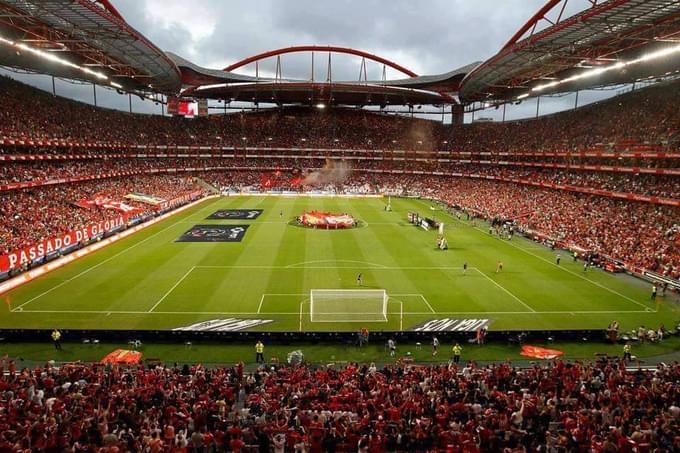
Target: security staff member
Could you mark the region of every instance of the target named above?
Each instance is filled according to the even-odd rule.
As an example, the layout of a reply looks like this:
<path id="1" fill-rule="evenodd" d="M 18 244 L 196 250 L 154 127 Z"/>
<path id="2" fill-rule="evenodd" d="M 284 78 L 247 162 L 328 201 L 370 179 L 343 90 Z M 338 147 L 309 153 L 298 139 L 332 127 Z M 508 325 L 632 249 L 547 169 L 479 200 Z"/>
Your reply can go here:
<path id="1" fill-rule="evenodd" d="M 264 344 L 259 339 L 255 346 L 256 354 L 256 363 L 263 363 L 265 362 L 263 352 L 264 354 Z"/>
<path id="2" fill-rule="evenodd" d="M 453 354 L 453 363 L 458 364 L 460 360 L 460 358 L 462 351 L 462 347 L 457 343 L 453 346 L 452 350 Z"/>
<path id="3" fill-rule="evenodd" d="M 630 343 L 626 343 L 623 348 L 623 355 L 624 361 L 628 361 L 632 360 L 631 349 L 632 349 Z"/>
<path id="4" fill-rule="evenodd" d="M 51 335 L 55 349 L 58 350 L 62 350 L 61 343 L 60 345 L 61 334 L 59 330 L 55 329 L 54 329 Z"/>

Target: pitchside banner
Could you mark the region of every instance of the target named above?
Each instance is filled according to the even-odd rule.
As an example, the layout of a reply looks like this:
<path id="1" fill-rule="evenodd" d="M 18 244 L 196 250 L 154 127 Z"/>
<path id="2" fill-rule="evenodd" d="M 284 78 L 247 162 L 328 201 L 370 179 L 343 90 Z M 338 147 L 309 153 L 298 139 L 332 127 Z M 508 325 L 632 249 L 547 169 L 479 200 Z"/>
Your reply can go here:
<path id="1" fill-rule="evenodd" d="M 218 319 L 201 322 L 186 326 L 173 329 L 175 331 L 193 331 L 216 332 L 229 332 L 246 330 L 255 327 L 275 322 L 271 319 L 249 319 L 227 318 L 225 319 Z"/>
<path id="2" fill-rule="evenodd" d="M 420 324 L 412 328 L 411 331 L 428 332 L 474 332 L 482 328 L 488 328 L 490 321 L 489 319 L 459 319 L 442 318 L 438 319 L 434 319 Z"/>
<path id="3" fill-rule="evenodd" d="M 0 256 L 0 272 L 4 273 L 30 263 L 66 248 L 74 246 L 79 243 L 125 226 L 126 224 L 126 218 L 122 216 L 116 218 L 88 225 L 80 229 L 69 232 L 63 235 L 45 240 L 23 249 L 17 250 L 5 255 Z"/>

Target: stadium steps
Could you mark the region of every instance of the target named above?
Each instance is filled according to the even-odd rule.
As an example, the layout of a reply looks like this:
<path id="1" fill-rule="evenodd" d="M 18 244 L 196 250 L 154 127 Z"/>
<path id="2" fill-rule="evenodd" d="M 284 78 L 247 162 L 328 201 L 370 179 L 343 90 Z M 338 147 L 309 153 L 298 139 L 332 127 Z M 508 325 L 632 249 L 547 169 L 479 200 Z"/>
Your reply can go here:
<path id="1" fill-rule="evenodd" d="M 196 177 L 196 182 L 202 187 L 207 190 L 216 194 L 220 194 L 220 190 L 213 185 L 207 182 L 201 178 L 200 177 Z"/>

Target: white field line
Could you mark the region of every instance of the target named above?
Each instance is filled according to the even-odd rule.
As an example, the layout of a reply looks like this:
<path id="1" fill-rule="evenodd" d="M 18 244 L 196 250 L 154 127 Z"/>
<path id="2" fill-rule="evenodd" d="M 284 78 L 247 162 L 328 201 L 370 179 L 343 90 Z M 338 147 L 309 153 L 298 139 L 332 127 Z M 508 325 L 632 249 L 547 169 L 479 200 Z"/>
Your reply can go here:
<path id="1" fill-rule="evenodd" d="M 302 266 L 290 267 L 290 265 L 283 266 L 265 265 L 196 265 L 195 269 L 357 269 L 357 266 Z M 379 270 L 462 270 L 462 267 L 438 266 L 429 266 L 421 267 L 417 266 L 393 267 L 384 266 L 369 269 L 372 271 Z M 475 269 L 471 267 L 467 269 Z"/>
<path id="2" fill-rule="evenodd" d="M 509 295 L 513 298 L 532 312 L 537 312 L 533 308 L 524 302 L 518 297 L 501 285 L 492 279 L 483 272 L 480 270 L 476 268 L 474 268 L 475 270 L 496 286 Z"/>
<path id="3" fill-rule="evenodd" d="M 644 308 L 649 308 L 648 306 L 629 297 L 596 281 L 587 278 L 563 266 L 558 266 L 557 264 L 550 261 L 523 248 L 508 242 L 508 246 L 509 245 L 518 249 L 547 263 L 573 275 L 594 285 L 610 292 L 635 304 Z M 658 311 L 658 305 L 657 308 Z"/>
<path id="4" fill-rule="evenodd" d="M 307 293 L 263 293 L 259 303 L 258 308 L 256 313 L 258 314 L 262 314 L 266 315 L 272 313 L 261 313 L 261 311 L 264 301 L 266 297 L 276 297 L 299 296 L 306 296 L 309 294 Z"/>
<path id="5" fill-rule="evenodd" d="M 539 255 L 533 253 L 508 241 L 501 241 L 505 244 L 513 247 L 521 251 L 573 275 L 614 294 L 649 310 L 649 307 L 644 304 L 633 299 L 625 295 L 598 282 L 589 279 L 573 271 L 562 266 L 559 266 L 555 263 Z M 446 212 L 442 211 L 445 215 L 455 221 L 479 231 L 485 234 L 487 233 L 478 227 L 469 225 Z M 421 201 L 422 205 L 426 203 Z M 658 307 L 657 305 L 656 311 L 658 311 Z"/>
<path id="6" fill-rule="evenodd" d="M 404 315 L 403 308 L 403 304 L 400 300 L 400 331 L 403 331 L 403 319 Z"/>
<path id="7" fill-rule="evenodd" d="M 355 323 L 359 322 L 366 323 L 387 323 L 389 319 L 374 320 L 340 319 L 338 320 L 323 320 L 309 321 L 312 323 Z M 337 313 L 339 314 L 354 315 L 353 313 Z M 367 313 L 359 313 L 356 315 L 364 315 Z"/>
<path id="8" fill-rule="evenodd" d="M 292 264 L 285 266 L 287 268 L 296 268 L 300 267 L 305 268 L 304 265 L 310 264 L 331 263 L 349 263 L 369 265 L 374 267 L 387 268 L 387 266 L 380 264 L 372 263 L 363 261 L 349 260 L 318 260 L 314 261 L 308 261 Z"/>
<path id="9" fill-rule="evenodd" d="M 258 315 L 257 312 L 199 311 L 130 311 L 108 310 L 19 310 L 14 313 L 19 314 L 43 313 L 54 314 L 95 314 L 118 315 Z M 521 311 L 477 311 L 467 312 L 463 311 L 453 312 L 436 312 L 437 315 L 460 315 L 464 314 L 479 315 L 504 314 L 515 315 L 537 315 L 560 314 L 577 314 L 581 315 L 596 314 L 654 314 L 654 310 L 648 309 L 649 310 L 609 311 L 537 311 L 533 312 Z M 270 313 L 262 313 L 262 315 L 297 316 L 299 312 L 272 312 Z M 433 315 L 432 311 L 424 312 L 403 312 L 404 315 Z M 352 315 L 367 314 L 365 313 L 346 313 Z"/>
<path id="10" fill-rule="evenodd" d="M 140 245 L 173 227 L 183 222 L 180 220 L 144 239 L 128 247 L 108 258 L 88 268 L 76 275 L 54 286 L 12 309 L 12 311 L 16 311 L 22 308 L 26 305 L 42 297 L 72 281 L 84 275 L 119 256 Z M 205 210 L 214 203 L 214 201 L 204 208 L 200 212 Z"/>
<path id="11" fill-rule="evenodd" d="M 425 303 L 428 307 L 432 313 L 436 313 L 436 312 L 426 298 L 421 293 L 420 296 Z"/>
<path id="12" fill-rule="evenodd" d="M 303 324 L 303 308 L 305 304 L 305 303 L 309 303 L 304 301 L 300 303 L 299 318 L 299 332 L 302 332 Z"/>
<path id="13" fill-rule="evenodd" d="M 194 269 L 193 265 L 180 279 L 178 279 L 176 283 L 148 310 L 149 313 L 154 311 L 157 306 L 179 285 L 182 281 L 188 277 L 190 273 L 194 270 Z"/>
<path id="14" fill-rule="evenodd" d="M 388 300 L 388 305 L 391 301 L 391 303 L 398 303 L 400 307 L 399 313 L 400 327 L 399 331 L 403 331 L 403 319 L 404 315 L 403 306 L 403 302 L 399 300 Z"/>

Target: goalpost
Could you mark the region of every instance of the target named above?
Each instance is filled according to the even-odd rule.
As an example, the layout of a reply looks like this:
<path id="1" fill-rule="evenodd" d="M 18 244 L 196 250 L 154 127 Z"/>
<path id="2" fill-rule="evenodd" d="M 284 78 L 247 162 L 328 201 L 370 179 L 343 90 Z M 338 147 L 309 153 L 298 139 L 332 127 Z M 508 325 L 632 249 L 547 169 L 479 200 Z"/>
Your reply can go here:
<path id="1" fill-rule="evenodd" d="M 311 289 L 310 294 L 310 322 L 388 322 L 387 313 L 388 297 L 386 291 L 381 289 Z"/>

